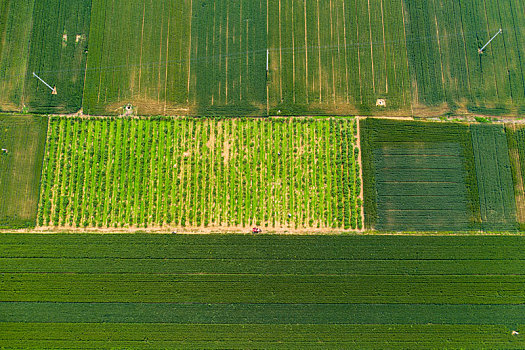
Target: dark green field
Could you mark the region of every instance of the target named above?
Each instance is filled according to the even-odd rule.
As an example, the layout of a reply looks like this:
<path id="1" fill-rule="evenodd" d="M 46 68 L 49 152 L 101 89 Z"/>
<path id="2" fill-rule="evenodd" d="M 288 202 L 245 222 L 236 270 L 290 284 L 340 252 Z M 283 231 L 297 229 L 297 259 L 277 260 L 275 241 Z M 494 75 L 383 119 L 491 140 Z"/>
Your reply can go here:
<path id="1" fill-rule="evenodd" d="M 478 124 L 470 126 L 472 138 L 480 198 L 480 204 L 482 227 L 485 231 L 496 230 L 512 230 L 516 229 L 516 205 L 511 167 L 511 163 L 509 157 L 509 151 L 504 125 L 488 125 Z"/>
<path id="2" fill-rule="evenodd" d="M 0 149 L 6 149 L 8 153 L 0 152 L 0 228 L 12 228 L 35 227 L 41 175 L 47 128 L 47 118 L 33 116 L 11 115 L 0 115 Z"/>
<path id="3" fill-rule="evenodd" d="M 24 94 L 26 105 L 31 112 L 44 113 L 74 113 L 82 109 L 82 99 L 87 55 L 91 8 L 91 0 L 40 0 L 35 2 L 33 20 L 33 29 L 30 42 L 30 52 L 27 70 Z M 34 71 L 49 84 L 57 89 L 57 95 L 52 95 L 50 90 L 33 76 Z"/>
<path id="4" fill-rule="evenodd" d="M 398 121 L 369 118 L 361 122 L 362 130 L 361 146 L 363 154 L 363 170 L 365 198 L 365 216 L 366 226 L 380 230 L 430 230 L 435 231 L 458 230 L 511 231 L 517 229 L 516 205 L 508 146 L 504 127 L 500 125 L 487 125 L 459 123 L 440 123 L 408 121 Z"/>
<path id="5" fill-rule="evenodd" d="M 506 133 L 510 159 L 514 186 L 514 193 L 516 200 L 516 211 L 518 224 L 520 225 L 520 229 L 525 229 L 525 193 L 524 189 L 525 179 L 525 129 L 523 126 L 515 124 L 508 124 L 506 127 Z"/>
<path id="6" fill-rule="evenodd" d="M 102 347 L 164 348 L 168 347 L 203 348 L 416 348 L 426 347 L 449 348 L 523 348 L 523 335 L 511 335 L 512 330 L 525 331 L 525 310 L 522 303 L 525 289 L 525 242 L 522 237 L 504 236 L 418 236 L 236 236 L 119 235 L 37 235 L 3 234 L 0 238 L 0 346 L 30 348 L 52 347 L 69 348 Z"/>

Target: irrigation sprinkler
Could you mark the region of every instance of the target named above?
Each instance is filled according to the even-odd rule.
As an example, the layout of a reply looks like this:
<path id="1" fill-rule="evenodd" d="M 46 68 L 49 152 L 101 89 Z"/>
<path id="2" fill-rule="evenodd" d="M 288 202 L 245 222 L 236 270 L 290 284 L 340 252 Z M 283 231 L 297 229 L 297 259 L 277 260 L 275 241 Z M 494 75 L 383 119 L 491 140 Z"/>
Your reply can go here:
<path id="1" fill-rule="evenodd" d="M 482 54 L 484 50 L 498 35 L 502 33 L 502 29 L 500 28 L 499 30 L 487 43 L 480 49 L 478 51 L 479 54 Z"/>
<path id="2" fill-rule="evenodd" d="M 33 76 L 35 77 L 45 85 L 51 90 L 52 90 L 52 95 L 57 95 L 57 92 L 56 87 L 52 87 L 48 84 L 34 72 L 33 71 Z"/>

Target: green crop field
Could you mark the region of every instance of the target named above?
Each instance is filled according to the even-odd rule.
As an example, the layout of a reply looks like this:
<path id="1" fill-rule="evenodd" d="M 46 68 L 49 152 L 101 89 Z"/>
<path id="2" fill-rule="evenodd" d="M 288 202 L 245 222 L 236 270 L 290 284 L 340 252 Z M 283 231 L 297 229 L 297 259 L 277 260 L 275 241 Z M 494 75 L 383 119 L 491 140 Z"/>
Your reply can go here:
<path id="1" fill-rule="evenodd" d="M 514 236 L 276 236 L 212 235 L 36 235 L 2 234 L 0 240 L 0 346 L 7 348 L 84 348 L 88 347 L 165 348 L 361 348 L 506 348 L 523 348 L 523 335 L 512 335 L 513 330 L 524 333 L 525 247 L 523 238 Z"/>
<path id="2" fill-rule="evenodd" d="M 433 115 L 451 112 L 517 115 L 525 109 L 524 50 L 518 38 L 525 33 L 525 7 L 517 0 L 486 4 L 479 0 L 472 0 L 462 3 L 451 0 L 381 0 L 359 1 L 341 0 L 319 1 L 292 0 L 270 1 L 186 0 L 176 6 L 167 1 L 136 0 L 130 1 L 94 0 L 93 5 L 90 47 L 84 105 L 86 112 L 93 114 L 120 114 L 129 102 L 139 114 L 211 115 L 295 115 L 327 114 L 336 115 L 361 114 Z M 477 50 L 501 28 L 504 32 L 480 55 Z M 378 99 L 384 99 L 387 107 L 377 106 Z"/>
<path id="3" fill-rule="evenodd" d="M 410 81 L 404 23 L 405 10 L 403 1 L 385 1 L 379 0 L 363 1 L 335 0 L 325 1 L 283 0 L 279 1 L 268 1 L 268 45 L 270 52 L 269 104 L 271 113 L 278 114 L 324 113 L 345 114 L 395 113 L 408 114 L 411 106 Z M 387 100 L 386 108 L 375 106 L 378 98 Z"/>
<path id="4" fill-rule="evenodd" d="M 519 211 L 521 200 L 519 187 L 515 187 L 517 175 L 515 162 L 518 148 L 523 146 L 523 142 L 505 134 L 505 128 L 500 125 L 484 125 L 476 124 L 405 122 L 376 119 L 362 120 L 362 139 L 366 226 L 384 230 L 469 230 L 500 231 L 517 229 L 516 223 L 520 222 Z M 515 154 L 512 170 L 509 155 Z"/>
<path id="5" fill-rule="evenodd" d="M 514 188 L 506 136 L 504 127 L 497 125 L 471 125 L 471 130 L 480 198 L 480 203 L 482 227 L 485 230 L 511 230 L 516 229 L 516 204 L 514 194 Z"/>
<path id="6" fill-rule="evenodd" d="M 74 113 L 82 108 L 82 100 L 86 62 L 86 50 L 88 46 L 88 39 L 90 23 L 91 1 L 79 0 L 62 1 L 58 0 L 35 1 L 30 50 L 25 87 L 25 103 L 30 111 L 42 113 Z M 57 89 L 57 95 L 52 95 L 50 90 L 33 76 L 34 71 L 49 84 Z"/>
<path id="7" fill-rule="evenodd" d="M 361 228 L 360 180 L 355 143 L 355 120 L 350 118 L 326 119 L 222 119 L 109 119 L 52 118 L 45 159 L 38 222 L 39 226 L 90 227 L 229 227 L 246 228 L 252 225 L 274 228 Z"/>
<path id="8" fill-rule="evenodd" d="M 214 1 L 198 0 L 187 0 L 176 2 L 165 0 L 156 1 L 146 0 L 123 1 L 93 0 L 90 47 L 84 105 L 86 112 L 93 114 L 111 114 L 122 113 L 122 107 L 130 102 L 139 114 L 196 115 L 266 115 L 266 30 L 265 0 L 218 0 Z"/>
<path id="9" fill-rule="evenodd" d="M 426 106 L 438 107 L 445 103 L 448 109 L 466 109 L 471 112 L 498 115 L 523 111 L 525 100 L 524 75 L 525 63 L 522 59 L 525 49 L 518 38 L 524 34 L 525 12 L 523 2 L 516 0 L 495 2 L 479 0 L 460 1 L 448 0 L 405 0 L 403 3 L 407 12 L 405 19 L 407 45 L 411 80 L 414 94 L 413 99 L 413 107 L 416 114 Z M 477 52 L 501 27 L 502 35 L 494 40 L 481 55 Z"/>
<path id="10" fill-rule="evenodd" d="M 31 35 L 32 20 L 34 0 L 0 0 L 0 110 L 21 110 L 23 103 L 24 80 L 29 52 L 28 48 Z"/>
<path id="11" fill-rule="evenodd" d="M 525 226 L 525 193 L 524 189 L 525 173 L 525 129 L 518 125 L 510 124 L 506 126 L 507 140 L 511 165 L 514 188 L 514 192 L 516 200 L 516 206 L 517 220 L 522 230 Z"/>
<path id="12" fill-rule="evenodd" d="M 0 115 L 0 164 L 0 228 L 35 227 L 40 185 L 40 178 L 45 145 L 47 125 L 47 118 L 31 116 L 7 115 Z"/>
<path id="13" fill-rule="evenodd" d="M 480 219 L 480 208 L 475 164 L 469 126 L 462 124 L 444 124 L 413 122 L 404 122 L 369 118 L 362 121 L 362 132 L 361 143 L 363 154 L 363 170 L 365 197 L 365 211 L 366 227 L 374 227 L 380 230 L 466 230 L 478 228 Z"/>
<path id="14" fill-rule="evenodd" d="M 461 2 L 450 0 L 308 0 L 183 0 L 176 4 L 167 0 L 20 1 L 2 0 L 0 22 L 0 102 L 3 109 L 20 110 L 25 106 L 35 112 L 75 112 L 82 107 L 89 114 L 113 115 L 125 113 L 124 107 L 130 104 L 135 114 L 176 115 L 438 115 L 450 112 L 496 115 L 518 115 L 525 110 L 525 50 L 519 39 L 525 32 L 525 6 L 518 0 L 491 2 L 472 0 Z M 54 96 L 31 75 L 34 70 L 59 91 Z M 502 32 L 481 54 L 477 51 L 501 28 Z"/>

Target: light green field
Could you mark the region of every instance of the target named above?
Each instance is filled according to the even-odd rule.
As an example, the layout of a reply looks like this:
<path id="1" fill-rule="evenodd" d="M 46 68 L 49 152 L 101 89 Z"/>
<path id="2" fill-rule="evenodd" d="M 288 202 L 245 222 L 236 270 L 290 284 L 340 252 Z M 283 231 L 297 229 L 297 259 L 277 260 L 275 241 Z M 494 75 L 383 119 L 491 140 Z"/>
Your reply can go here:
<path id="1" fill-rule="evenodd" d="M 271 229 L 354 229 L 361 228 L 360 183 L 355 144 L 355 120 L 351 118 L 236 119 L 159 118 L 149 119 L 53 118 L 51 122 L 44 167 L 38 225 L 43 226 L 76 227 L 129 227 L 134 228 L 157 227 L 222 228 L 247 231 L 255 225 Z"/>

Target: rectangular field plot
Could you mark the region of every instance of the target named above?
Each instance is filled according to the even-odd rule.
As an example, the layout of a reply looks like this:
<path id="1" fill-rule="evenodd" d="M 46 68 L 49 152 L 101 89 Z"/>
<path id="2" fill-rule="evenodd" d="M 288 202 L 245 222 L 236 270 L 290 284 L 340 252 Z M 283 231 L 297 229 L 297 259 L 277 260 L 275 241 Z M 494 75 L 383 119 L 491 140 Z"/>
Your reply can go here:
<path id="1" fill-rule="evenodd" d="M 506 133 L 510 159 L 516 204 L 516 211 L 517 221 L 523 231 L 525 227 L 525 192 L 524 188 L 525 178 L 525 128 L 518 124 L 510 124 L 506 126 Z"/>
<path id="2" fill-rule="evenodd" d="M 401 114 L 409 114 L 411 102 L 407 55 L 403 22 L 403 9 L 401 1 L 385 1 L 381 0 L 361 1 L 337 0 L 325 1 L 283 0 L 281 1 L 268 1 L 268 13 L 269 21 L 268 44 L 270 52 L 269 93 L 270 112 L 276 114 L 326 113 L 351 114 L 389 113 L 396 111 Z M 376 106 L 377 99 L 386 99 L 387 103 L 386 108 Z"/>
<path id="3" fill-rule="evenodd" d="M 0 228 L 11 228 L 34 227 L 35 223 L 39 196 L 40 181 L 47 129 L 47 118 L 29 116 L 7 115 L 0 115 L 0 172 Z"/>
<path id="4" fill-rule="evenodd" d="M 430 144 L 421 146 L 416 154 L 412 154 L 410 146 L 406 145 L 397 149 L 395 144 L 390 147 L 395 148 L 395 153 L 402 152 L 407 154 L 392 156 L 389 146 L 382 145 L 381 149 L 374 150 L 374 165 L 376 172 L 377 196 L 377 203 L 378 213 L 384 213 L 378 216 L 376 229 L 410 229 L 435 227 L 437 229 L 460 229 L 469 226 L 468 199 L 465 183 L 465 171 L 461 151 L 459 144 L 445 144 L 442 148 L 440 144 L 434 145 Z"/>
<path id="5" fill-rule="evenodd" d="M 82 107 L 82 101 L 90 25 L 91 1 L 79 0 L 60 1 L 56 0 L 35 1 L 32 32 L 30 44 L 30 55 L 28 60 L 24 94 L 24 102 L 30 111 L 40 113 L 73 113 L 79 111 Z M 51 90 L 33 76 L 33 71 L 46 82 L 57 89 L 57 94 L 53 95 Z"/>
<path id="6" fill-rule="evenodd" d="M 524 82 L 525 62 L 522 58 L 525 52 L 525 48 L 519 38 L 523 33 L 525 18 L 524 5 L 519 1 L 490 1 L 478 0 L 466 1 L 442 0 L 402 0 L 406 12 L 404 19 L 411 83 L 413 94 L 413 112 L 417 115 L 436 113 L 440 110 L 458 110 L 495 115 L 506 114 L 519 114 L 519 110 L 525 106 L 525 87 Z M 481 54 L 477 51 L 501 29 L 502 33 Z"/>
<path id="7" fill-rule="evenodd" d="M 484 230 L 511 230 L 516 228 L 516 205 L 514 196 L 513 183 L 506 136 L 504 127 L 497 125 L 472 125 L 471 130 L 478 183 L 478 187 L 480 195 L 480 203 L 482 226 Z"/>
<path id="8" fill-rule="evenodd" d="M 278 235 L 200 235 L 74 234 L 32 235 L 0 234 L 0 341 L 5 348 L 103 348 L 108 347 L 139 348 L 147 338 L 147 348 L 181 348 L 361 349 L 482 348 L 523 349 L 525 308 L 522 302 L 525 295 L 525 239 L 521 236 L 478 236 Z M 512 329 L 522 334 L 514 335 Z"/>
<path id="9" fill-rule="evenodd" d="M 130 103 L 138 114 L 198 115 L 414 115 L 437 115 L 450 111 L 454 112 L 499 115 L 516 115 L 525 108 L 525 50 L 519 39 L 525 24 L 524 6 L 517 0 L 503 2 L 436 0 L 376 0 L 364 1 L 342 0 L 283 0 L 279 1 L 259 0 L 185 0 L 175 4 L 169 1 L 135 0 L 93 0 L 90 48 L 84 104 L 85 111 L 91 114 L 123 114 L 123 106 Z M 501 28 L 503 32 L 481 54 L 477 51 Z"/>
<path id="10" fill-rule="evenodd" d="M 94 0 L 93 5 L 90 47 L 84 105 L 86 112 L 93 114 L 122 114 L 124 105 L 131 103 L 138 114 L 201 115 L 266 115 L 266 3 L 261 0 L 201 0 L 167 1 L 138 0 L 124 1 Z"/>
<path id="11" fill-rule="evenodd" d="M 245 229 L 252 225 L 272 228 L 361 229 L 360 202 L 357 198 L 361 190 L 355 151 L 355 120 L 350 118 L 327 119 L 224 119 L 87 119 L 63 118 L 51 120 L 47 151 L 44 164 L 43 183 L 38 219 L 38 226 L 85 227 L 172 227 Z"/>
<path id="12" fill-rule="evenodd" d="M 23 102 L 22 96 L 28 56 L 28 50 L 31 34 L 34 0 L 0 0 L 0 110 L 5 111 L 21 111 Z"/>
<path id="13" fill-rule="evenodd" d="M 479 203 L 471 140 L 468 125 L 404 122 L 387 120 L 367 119 L 362 122 L 362 140 L 365 200 L 365 217 L 367 227 L 373 227 L 379 230 L 470 230 L 477 229 L 479 225 Z"/>

